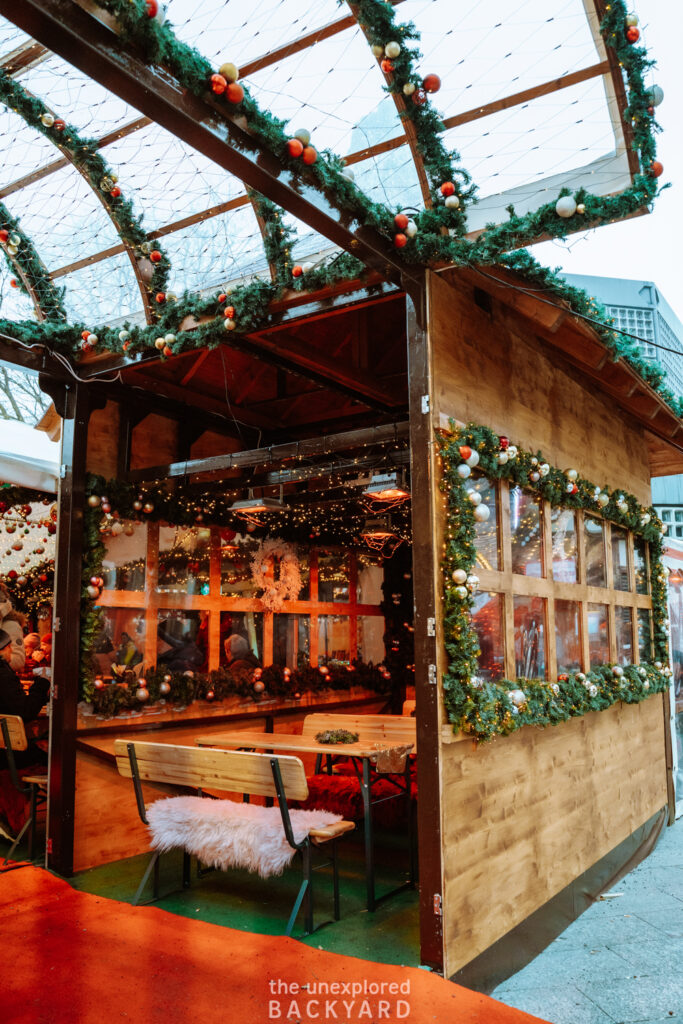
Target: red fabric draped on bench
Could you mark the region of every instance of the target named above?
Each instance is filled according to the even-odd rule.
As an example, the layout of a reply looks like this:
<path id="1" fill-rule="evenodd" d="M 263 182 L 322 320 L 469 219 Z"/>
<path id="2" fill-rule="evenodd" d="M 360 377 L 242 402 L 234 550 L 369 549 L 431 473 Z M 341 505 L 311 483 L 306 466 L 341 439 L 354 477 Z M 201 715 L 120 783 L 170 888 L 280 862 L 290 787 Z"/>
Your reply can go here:
<path id="1" fill-rule="evenodd" d="M 303 809 L 325 809 L 343 816 L 348 819 L 354 820 L 363 819 L 363 805 L 360 784 L 352 766 L 345 764 L 335 765 L 335 773 L 331 775 L 322 773 L 307 777 L 309 795 L 307 800 L 298 802 L 297 806 Z M 386 827 L 402 824 L 405 820 L 405 804 L 403 799 L 396 799 L 373 806 L 373 821 Z M 372 785 L 372 799 L 377 800 L 398 793 L 396 785 L 387 779 L 380 778 Z M 411 800 L 417 800 L 417 783 L 415 777 L 415 766 L 411 772 Z"/>

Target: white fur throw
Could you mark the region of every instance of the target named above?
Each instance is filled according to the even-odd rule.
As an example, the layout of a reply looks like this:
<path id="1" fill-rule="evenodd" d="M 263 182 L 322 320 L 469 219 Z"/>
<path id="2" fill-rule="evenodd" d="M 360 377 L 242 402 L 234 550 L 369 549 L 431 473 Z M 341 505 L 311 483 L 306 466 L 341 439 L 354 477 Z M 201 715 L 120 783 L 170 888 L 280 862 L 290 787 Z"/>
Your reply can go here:
<path id="1" fill-rule="evenodd" d="M 296 853 L 286 840 L 279 806 L 271 808 L 224 799 L 182 796 L 157 800 L 147 810 L 153 848 L 162 852 L 181 847 L 206 865 L 226 870 L 232 867 L 246 868 L 265 878 L 282 873 Z M 293 809 L 290 814 L 295 841 L 300 842 L 312 829 L 343 820 L 340 815 L 325 811 Z"/>

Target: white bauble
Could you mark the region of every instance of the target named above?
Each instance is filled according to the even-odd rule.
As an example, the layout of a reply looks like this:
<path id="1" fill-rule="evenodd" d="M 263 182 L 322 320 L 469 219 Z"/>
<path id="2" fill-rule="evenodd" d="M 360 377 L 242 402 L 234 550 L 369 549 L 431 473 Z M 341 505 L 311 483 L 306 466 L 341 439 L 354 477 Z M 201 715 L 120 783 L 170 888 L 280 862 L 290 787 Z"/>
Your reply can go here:
<path id="1" fill-rule="evenodd" d="M 643 513 L 640 518 L 641 524 L 643 525 L 647 525 L 650 521 L 651 517 L 649 513 Z"/>
<path id="2" fill-rule="evenodd" d="M 355 180 L 355 174 L 351 167 L 345 167 L 341 173 L 343 177 L 352 182 Z"/>
<path id="3" fill-rule="evenodd" d="M 455 194 L 445 197 L 444 205 L 450 209 L 457 209 L 460 205 L 460 201 L 459 197 Z"/>
<path id="4" fill-rule="evenodd" d="M 384 49 L 385 56 L 391 59 L 398 57 L 401 52 L 401 48 L 400 44 L 396 41 L 392 41 L 387 43 Z"/>
<path id="5" fill-rule="evenodd" d="M 515 459 L 518 453 L 518 447 L 514 445 L 509 445 L 507 449 L 507 454 L 509 460 Z"/>
<path id="6" fill-rule="evenodd" d="M 418 231 L 417 225 L 413 220 L 409 220 L 407 225 L 405 229 L 405 234 L 410 238 L 414 238 Z"/>
<path id="7" fill-rule="evenodd" d="M 593 697 L 597 696 L 598 692 L 598 688 L 594 684 L 590 684 L 588 688 L 589 696 Z"/>
<path id="8" fill-rule="evenodd" d="M 566 475 L 568 479 L 574 482 L 578 479 L 578 471 L 575 469 L 570 469 L 566 471 Z"/>
<path id="9" fill-rule="evenodd" d="M 476 590 L 478 586 L 480 581 L 478 577 L 474 574 L 470 574 L 467 578 L 467 583 L 468 587 L 472 590 Z"/>
<path id="10" fill-rule="evenodd" d="M 453 581 L 461 585 L 465 583 L 467 579 L 468 574 L 465 570 L 461 569 L 457 569 L 453 571 L 452 576 Z"/>
<path id="11" fill-rule="evenodd" d="M 664 96 L 664 90 L 658 85 L 654 85 L 646 90 L 646 98 L 649 106 L 657 107 L 663 102 Z"/>
<path id="12" fill-rule="evenodd" d="M 550 470 L 550 466 L 546 463 L 542 463 L 539 467 L 539 472 L 541 477 L 545 477 L 549 474 Z"/>
<path id="13" fill-rule="evenodd" d="M 461 599 L 464 599 L 468 597 L 468 589 L 464 586 L 458 586 L 454 588 L 454 592 L 457 597 Z"/>
<path id="14" fill-rule="evenodd" d="M 462 479 L 466 479 L 470 477 L 471 473 L 471 469 L 467 464 L 463 463 L 457 467 L 457 473 Z"/>
<path id="15" fill-rule="evenodd" d="M 648 690 L 650 686 L 650 684 L 648 680 L 646 679 L 643 683 L 643 688 L 646 690 Z"/>
<path id="16" fill-rule="evenodd" d="M 403 86 L 403 91 L 404 95 L 409 96 L 413 94 L 417 90 L 417 85 L 412 82 L 406 82 Z"/>
<path id="17" fill-rule="evenodd" d="M 565 196 L 558 199 L 555 207 L 557 215 L 563 218 L 570 218 L 576 213 L 577 205 L 575 199 L 571 196 Z"/>
<path id="18" fill-rule="evenodd" d="M 638 672 L 641 677 L 645 678 L 647 675 L 647 670 L 643 667 L 642 666 L 638 668 Z"/>
<path id="19" fill-rule="evenodd" d="M 598 503 L 601 507 L 605 507 L 609 502 L 609 495 L 602 491 L 598 497 Z"/>
<path id="20" fill-rule="evenodd" d="M 484 504 L 480 504 L 474 508 L 474 514 L 475 520 L 482 523 L 488 521 L 490 514 L 490 510 L 488 506 Z"/>
<path id="21" fill-rule="evenodd" d="M 551 689 L 553 693 L 555 696 L 559 695 L 560 691 L 560 686 L 556 683 L 552 683 L 551 685 Z"/>
<path id="22" fill-rule="evenodd" d="M 500 451 L 497 456 L 497 460 L 500 465 L 505 465 L 508 461 L 508 455 L 507 451 Z"/>
<path id="23" fill-rule="evenodd" d="M 534 483 L 539 481 L 540 479 L 540 473 L 536 471 L 534 471 L 530 473 L 529 478 Z"/>
<path id="24" fill-rule="evenodd" d="M 469 489 L 467 493 L 470 501 L 475 507 L 481 504 L 482 499 L 481 494 L 477 491 L 473 489 Z"/>
<path id="25" fill-rule="evenodd" d="M 507 696 L 514 706 L 519 707 L 523 706 L 527 702 L 526 694 L 520 689 L 515 689 L 508 692 Z"/>
<path id="26" fill-rule="evenodd" d="M 476 467 L 480 461 L 480 457 L 477 451 L 472 451 L 472 452 L 468 459 L 466 459 L 466 464 L 472 468 Z"/>

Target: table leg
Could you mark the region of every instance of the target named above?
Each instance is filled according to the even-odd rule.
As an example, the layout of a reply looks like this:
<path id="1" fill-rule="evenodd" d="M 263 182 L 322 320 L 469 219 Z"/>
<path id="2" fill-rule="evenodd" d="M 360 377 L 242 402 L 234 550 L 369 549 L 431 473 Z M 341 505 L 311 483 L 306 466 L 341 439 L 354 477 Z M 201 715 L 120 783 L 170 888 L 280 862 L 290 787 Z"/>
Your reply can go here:
<path id="1" fill-rule="evenodd" d="M 367 899 L 367 907 L 370 912 L 375 910 L 374 860 L 371 802 L 370 773 L 370 763 L 368 758 L 363 758 L 361 788 L 364 811 L 364 819 Z"/>

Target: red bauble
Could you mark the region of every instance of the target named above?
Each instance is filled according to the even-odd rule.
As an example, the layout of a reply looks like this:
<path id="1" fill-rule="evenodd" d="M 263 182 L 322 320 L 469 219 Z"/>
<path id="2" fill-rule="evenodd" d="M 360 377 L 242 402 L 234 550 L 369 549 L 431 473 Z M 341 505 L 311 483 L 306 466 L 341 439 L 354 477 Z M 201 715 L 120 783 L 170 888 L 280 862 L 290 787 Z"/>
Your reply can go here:
<path id="1" fill-rule="evenodd" d="M 235 315 L 235 307 L 230 305 L 225 308 L 224 312 L 224 316 L 229 319 L 234 319 Z"/>
<path id="2" fill-rule="evenodd" d="M 650 116 L 654 116 L 655 110 L 654 106 L 648 106 L 647 111 Z"/>
<path id="3" fill-rule="evenodd" d="M 395 216 L 394 221 L 396 228 L 400 231 L 404 231 L 407 226 L 409 222 L 409 218 L 403 213 L 400 213 Z"/>
<path id="4" fill-rule="evenodd" d="M 441 86 L 441 80 L 439 76 L 435 74 L 428 74 L 423 80 L 422 87 L 426 93 L 434 93 L 438 92 Z"/>
<path id="5" fill-rule="evenodd" d="M 230 82 L 227 86 L 225 94 L 228 101 L 234 104 L 240 103 L 244 98 L 244 91 L 241 85 L 236 82 Z"/>
<path id="6" fill-rule="evenodd" d="M 403 233 L 397 233 L 394 237 L 394 244 L 396 248 L 402 248 L 406 245 L 408 240 L 407 236 Z"/>
<path id="7" fill-rule="evenodd" d="M 0 229 L 0 243 L 7 243 L 9 236 L 9 232 L 5 229 Z"/>
<path id="8" fill-rule="evenodd" d="M 39 581 L 43 583 L 47 582 L 47 575 L 45 574 L 40 574 L 39 577 Z"/>
<path id="9" fill-rule="evenodd" d="M 628 28 L 626 33 L 626 37 L 629 43 L 634 44 L 639 40 L 640 36 L 640 31 L 637 27 L 633 26 Z"/>
<path id="10" fill-rule="evenodd" d="M 55 130 L 60 131 L 60 132 L 64 130 L 67 124 L 61 119 L 55 119 L 53 126 Z"/>
<path id="11" fill-rule="evenodd" d="M 18 283 L 16 279 L 12 278 L 9 283 L 12 288 L 18 288 Z"/>
<path id="12" fill-rule="evenodd" d="M 158 250 L 154 250 L 150 253 L 149 258 L 151 262 L 156 263 L 160 262 L 162 259 L 162 253 Z"/>
<path id="13" fill-rule="evenodd" d="M 81 335 L 82 339 L 85 341 L 87 341 L 89 337 L 91 332 L 87 330 L 84 330 Z"/>
<path id="14" fill-rule="evenodd" d="M 215 72 L 210 79 L 212 91 L 216 94 L 219 95 L 223 94 L 226 90 L 228 84 L 226 79 L 221 75 Z"/>
<path id="15" fill-rule="evenodd" d="M 292 276 L 296 278 L 302 276 L 303 272 L 303 268 L 299 265 L 295 265 L 292 269 Z"/>
<path id="16" fill-rule="evenodd" d="M 218 302 L 221 303 L 225 302 L 228 296 L 224 293 L 220 293 L 218 297 Z"/>
<path id="17" fill-rule="evenodd" d="M 318 154 L 314 147 L 310 146 L 305 146 L 302 155 L 303 162 L 308 165 L 314 164 L 317 160 Z"/>
<path id="18" fill-rule="evenodd" d="M 7 575 L 11 579 L 16 579 L 18 575 L 18 573 L 14 570 L 10 570 Z"/>
<path id="19" fill-rule="evenodd" d="M 462 459 L 466 461 L 472 456 L 472 450 L 470 446 L 465 445 L 459 447 L 459 453 Z"/>
<path id="20" fill-rule="evenodd" d="M 171 347 L 167 345 L 168 346 L 165 346 L 162 353 L 165 357 L 169 357 L 173 355 L 173 351 Z"/>
<path id="21" fill-rule="evenodd" d="M 293 138 L 287 141 L 287 149 L 290 156 L 294 158 L 298 158 L 302 155 L 304 148 L 303 143 L 297 138 Z"/>
<path id="22" fill-rule="evenodd" d="M 413 102 L 416 106 L 420 106 L 424 105 L 427 101 L 427 94 L 424 89 L 418 88 L 413 92 L 411 97 Z"/>
<path id="23" fill-rule="evenodd" d="M 392 60 L 388 59 L 382 59 L 380 66 L 383 73 L 387 75 L 393 73 L 395 66 Z"/>
<path id="24" fill-rule="evenodd" d="M 455 186 L 452 182 L 448 181 L 443 183 L 440 188 L 441 194 L 445 197 L 451 196 L 455 194 Z"/>
<path id="25" fill-rule="evenodd" d="M 509 439 L 505 436 L 500 436 L 499 441 L 500 449 L 504 451 L 508 448 L 509 444 Z"/>
<path id="26" fill-rule="evenodd" d="M 160 292 L 156 294 L 155 299 L 158 304 L 162 304 L 166 301 L 166 297 L 165 293 Z"/>
<path id="27" fill-rule="evenodd" d="M 126 352 L 130 346 L 131 342 L 128 340 L 123 343 L 122 348 L 124 352 Z"/>
<path id="28" fill-rule="evenodd" d="M 649 170 L 649 173 L 654 177 L 660 177 L 664 170 L 663 165 L 660 161 L 656 160 L 651 163 Z"/>
<path id="29" fill-rule="evenodd" d="M 117 198 L 121 196 L 121 191 L 120 187 L 116 186 L 110 191 L 110 196 L 113 198 Z"/>
<path id="30" fill-rule="evenodd" d="M 215 695 L 214 691 L 212 690 L 208 690 L 206 694 L 206 698 L 208 701 L 212 701 L 214 699 Z"/>
<path id="31" fill-rule="evenodd" d="M 146 13 L 149 18 L 153 18 L 157 16 L 159 10 L 159 6 L 157 0 L 145 0 L 146 6 Z"/>

